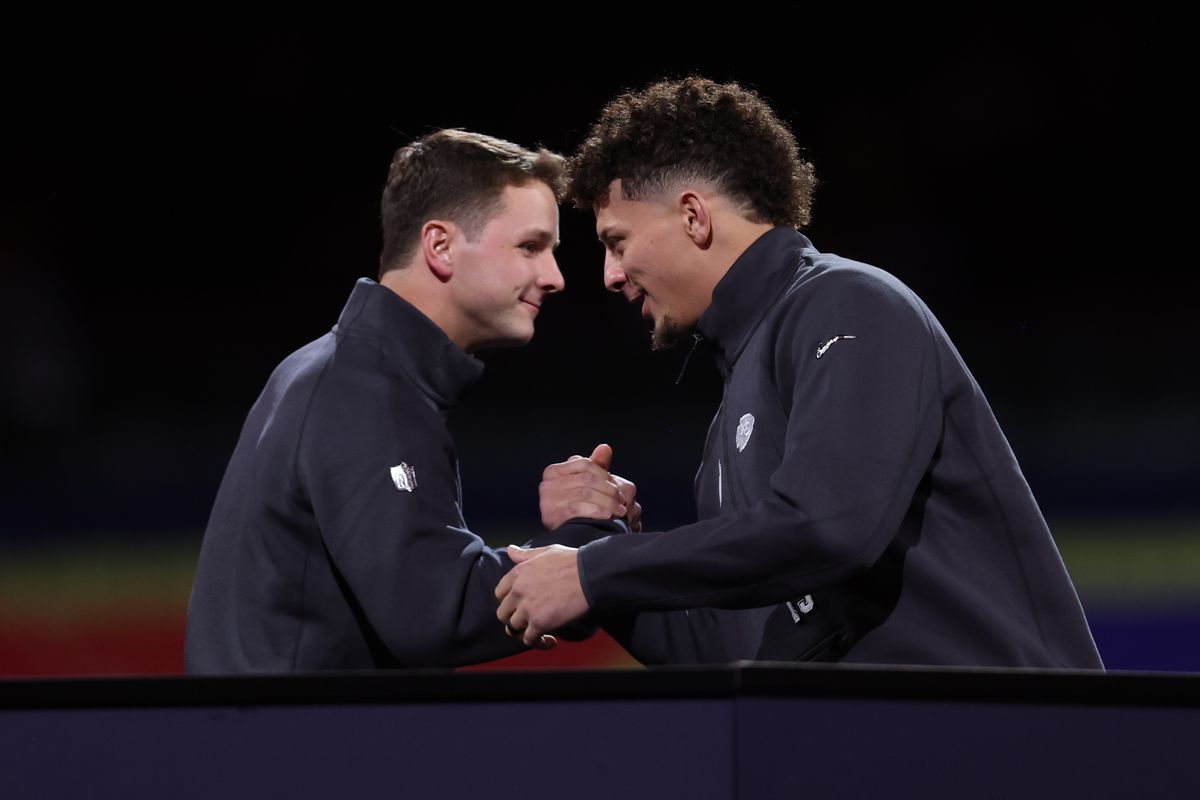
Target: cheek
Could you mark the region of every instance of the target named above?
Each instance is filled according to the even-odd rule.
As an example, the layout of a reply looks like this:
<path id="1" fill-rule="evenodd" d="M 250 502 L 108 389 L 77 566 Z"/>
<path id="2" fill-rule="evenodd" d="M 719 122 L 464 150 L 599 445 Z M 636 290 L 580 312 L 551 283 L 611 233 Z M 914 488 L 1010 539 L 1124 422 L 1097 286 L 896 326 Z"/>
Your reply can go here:
<path id="1" fill-rule="evenodd" d="M 507 273 L 510 284 L 523 292 L 525 288 L 536 282 L 538 272 L 536 259 L 519 255 L 512 263 Z"/>
<path id="2" fill-rule="evenodd" d="M 514 258 L 495 259 L 479 274 L 475 276 L 478 288 L 489 297 L 492 303 L 499 305 L 510 303 L 513 298 L 522 294 L 531 281 L 535 272 L 529 259 L 518 256 Z"/>

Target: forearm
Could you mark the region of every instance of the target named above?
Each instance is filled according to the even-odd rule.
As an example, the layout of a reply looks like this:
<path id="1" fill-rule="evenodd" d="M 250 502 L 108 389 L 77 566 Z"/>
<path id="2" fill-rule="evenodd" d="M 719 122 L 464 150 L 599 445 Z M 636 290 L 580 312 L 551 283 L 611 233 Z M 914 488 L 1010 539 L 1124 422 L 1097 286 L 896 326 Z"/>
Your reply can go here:
<path id="1" fill-rule="evenodd" d="M 892 533 L 888 520 L 899 518 L 908 502 L 896 498 L 892 503 L 849 509 L 837 516 L 818 520 L 804 519 L 796 509 L 775 498 L 752 508 L 668 531 L 601 540 L 580 549 L 580 573 L 589 605 L 597 611 L 666 610 L 706 607 L 735 609 L 758 607 L 795 598 L 816 587 L 838 582 L 868 567 L 881 553 Z"/>

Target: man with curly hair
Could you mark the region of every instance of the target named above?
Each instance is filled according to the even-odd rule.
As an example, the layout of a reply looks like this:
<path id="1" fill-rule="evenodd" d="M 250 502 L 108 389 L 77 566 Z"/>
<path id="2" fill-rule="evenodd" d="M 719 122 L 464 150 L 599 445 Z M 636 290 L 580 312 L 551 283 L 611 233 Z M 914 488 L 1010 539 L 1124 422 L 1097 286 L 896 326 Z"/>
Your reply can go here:
<path id="1" fill-rule="evenodd" d="M 815 179 L 791 132 L 757 94 L 740 86 L 693 78 L 655 84 L 611 101 L 570 163 L 568 195 L 577 206 L 593 210 L 605 254 L 604 282 L 653 321 L 653 346 L 667 347 L 692 335 L 712 349 L 725 381 L 723 401 L 711 426 L 695 485 L 699 522 L 671 530 L 610 537 L 581 546 L 510 551 L 518 566 L 497 585 L 501 621 L 524 633 L 525 642 L 589 612 L 644 662 L 722 662 L 749 659 L 1074 668 L 1103 668 L 1076 594 L 1042 515 L 982 392 L 935 316 L 910 289 L 884 270 L 819 251 L 798 229 L 808 222 Z M 542 498 L 562 496 L 606 474 L 585 458 L 548 468 Z"/>

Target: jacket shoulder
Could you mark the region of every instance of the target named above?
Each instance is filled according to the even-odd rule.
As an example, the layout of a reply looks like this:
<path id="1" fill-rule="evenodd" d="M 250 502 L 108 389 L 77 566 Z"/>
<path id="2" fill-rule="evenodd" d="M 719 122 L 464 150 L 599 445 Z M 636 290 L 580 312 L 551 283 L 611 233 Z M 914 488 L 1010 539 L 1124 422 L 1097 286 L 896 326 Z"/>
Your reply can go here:
<path id="1" fill-rule="evenodd" d="M 927 310 L 919 297 L 895 275 L 875 266 L 830 254 L 819 254 L 797 272 L 795 279 L 789 287 L 782 302 L 783 306 L 814 303 L 851 313 L 859 309 L 867 313 L 889 308 L 904 309 L 924 316 Z"/>

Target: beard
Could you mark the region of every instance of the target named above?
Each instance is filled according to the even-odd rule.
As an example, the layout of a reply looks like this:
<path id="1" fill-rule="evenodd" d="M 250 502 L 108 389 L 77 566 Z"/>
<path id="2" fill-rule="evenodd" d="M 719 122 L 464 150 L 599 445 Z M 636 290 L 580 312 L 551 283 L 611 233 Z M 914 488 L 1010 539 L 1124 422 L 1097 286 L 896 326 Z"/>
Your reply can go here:
<path id="1" fill-rule="evenodd" d="M 661 321 L 655 327 L 652 333 L 651 349 L 655 351 L 667 350 L 677 345 L 689 337 L 695 325 L 685 325 L 680 323 L 668 316 L 664 316 Z"/>

